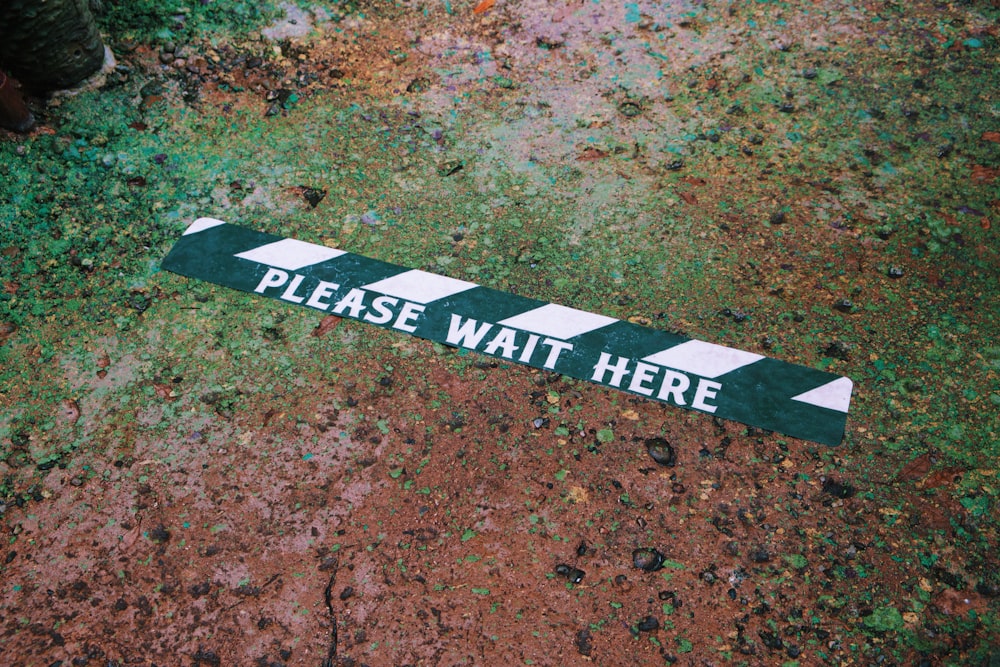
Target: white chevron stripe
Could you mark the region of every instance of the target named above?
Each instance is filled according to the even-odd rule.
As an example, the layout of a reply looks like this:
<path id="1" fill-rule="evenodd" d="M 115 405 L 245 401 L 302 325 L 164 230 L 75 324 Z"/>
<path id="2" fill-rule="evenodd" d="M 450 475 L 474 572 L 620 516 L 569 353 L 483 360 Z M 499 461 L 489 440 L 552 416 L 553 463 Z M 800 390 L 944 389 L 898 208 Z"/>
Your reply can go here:
<path id="1" fill-rule="evenodd" d="M 790 399 L 845 413 L 848 412 L 853 387 L 853 383 L 848 377 L 842 377 L 811 390 L 795 396 Z"/>
<path id="2" fill-rule="evenodd" d="M 187 235 L 197 233 L 213 227 L 226 224 L 225 222 L 217 219 L 203 217 L 194 221 L 186 230 L 183 235 Z"/>
<path id="3" fill-rule="evenodd" d="M 292 239 L 285 239 L 265 245 L 234 255 L 240 258 L 283 269 L 293 271 L 341 256 L 345 251 L 296 240 Z"/>
<path id="4" fill-rule="evenodd" d="M 498 324 L 542 335 L 564 340 L 598 329 L 618 321 L 617 319 L 556 304 L 548 304 L 502 320 Z"/>
<path id="5" fill-rule="evenodd" d="M 414 269 L 396 275 L 364 286 L 363 289 L 371 290 L 413 302 L 425 304 L 463 292 L 478 286 L 477 284 L 436 274 Z"/>
<path id="6" fill-rule="evenodd" d="M 691 340 L 646 357 L 642 360 L 708 378 L 714 378 L 765 358 L 761 355 L 698 340 Z"/>

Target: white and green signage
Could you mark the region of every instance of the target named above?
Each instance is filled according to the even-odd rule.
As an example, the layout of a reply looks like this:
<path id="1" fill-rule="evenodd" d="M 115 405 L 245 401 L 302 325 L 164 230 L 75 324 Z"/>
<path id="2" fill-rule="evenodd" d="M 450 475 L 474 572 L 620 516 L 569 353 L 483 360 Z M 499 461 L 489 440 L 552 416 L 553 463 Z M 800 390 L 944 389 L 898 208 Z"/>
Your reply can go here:
<path id="1" fill-rule="evenodd" d="M 839 444 L 843 437 L 853 384 L 849 378 L 703 341 L 695 340 L 601 315 L 483 287 L 475 283 L 387 263 L 345 251 L 255 231 L 203 217 L 192 224 L 161 264 L 172 272 L 413 335 L 468 350 L 589 381 L 662 402 L 829 445 Z"/>

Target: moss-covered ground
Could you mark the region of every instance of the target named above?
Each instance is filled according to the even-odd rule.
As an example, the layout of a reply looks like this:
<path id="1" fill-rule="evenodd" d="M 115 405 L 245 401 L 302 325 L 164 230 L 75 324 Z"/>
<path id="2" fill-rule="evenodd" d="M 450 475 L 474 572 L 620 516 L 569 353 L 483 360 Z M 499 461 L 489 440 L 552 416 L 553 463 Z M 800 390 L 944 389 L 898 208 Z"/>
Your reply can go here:
<path id="1" fill-rule="evenodd" d="M 792 443 L 810 467 L 783 465 L 788 440 L 730 424 L 726 439 L 744 443 L 752 473 L 784 480 L 791 490 L 769 498 L 772 514 L 810 514 L 801 552 L 775 553 L 772 576 L 805 577 L 794 590 L 817 617 L 839 617 L 836 645 L 826 636 L 780 658 L 788 664 L 997 664 L 1000 641 L 998 544 L 1000 353 L 998 12 L 990 3 L 625 3 L 621 6 L 501 2 L 483 13 L 453 3 L 363 3 L 303 8 L 316 24 L 305 37 L 266 39 L 260 31 L 283 14 L 281 8 L 217 1 L 209 3 L 110 3 L 101 21 L 120 65 L 100 88 L 33 104 L 42 123 L 30 136 L 5 135 L 0 141 L 0 504 L 8 553 L 30 552 L 20 527 L 73 489 L 106 482 L 133 458 L 136 439 L 163 442 L 157 460 L 169 463 L 181 447 L 236 448 L 241 424 L 316 424 L 307 396 L 329 390 L 338 408 L 404 368 L 415 385 L 431 368 L 483 390 L 477 360 L 352 323 L 315 338 L 316 314 L 162 272 L 158 264 L 190 221 L 203 215 L 657 327 L 850 376 L 856 385 L 845 440 L 838 448 Z M 800 616 L 754 638 L 762 653 L 741 655 L 739 636 L 711 654 L 723 662 L 754 664 L 788 627 L 810 625 Z M 609 392 L 571 381 L 549 404 L 571 393 L 578 407 L 556 434 L 566 437 Z M 712 418 L 664 409 L 647 434 L 712 431 Z M 419 394 L 427 412 L 460 414 L 462 389 Z M 10 557 L 3 580 L 3 605 L 14 609 L 24 570 Z M 659 658 L 709 654 L 695 636 L 673 640 Z M 368 431 L 423 420 L 387 412 Z M 599 447 L 615 439 L 615 425 L 592 423 Z M 392 481 L 416 464 L 401 451 L 389 470 Z M 799 493 L 811 483 L 818 497 L 807 512 Z M 824 522 L 853 531 L 848 539 L 824 532 Z M 16 614 L 5 615 L 4 636 L 17 636 Z M 495 382 L 517 382 L 523 370 L 505 369 Z M 555 521 L 584 522 L 568 510 Z"/>

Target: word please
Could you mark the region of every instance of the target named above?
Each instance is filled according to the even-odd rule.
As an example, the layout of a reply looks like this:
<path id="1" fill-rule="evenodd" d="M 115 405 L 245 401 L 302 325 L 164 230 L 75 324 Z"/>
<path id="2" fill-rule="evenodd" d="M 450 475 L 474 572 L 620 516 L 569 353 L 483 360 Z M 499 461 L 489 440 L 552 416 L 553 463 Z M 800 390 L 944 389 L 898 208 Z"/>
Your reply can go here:
<path id="1" fill-rule="evenodd" d="M 289 282 L 289 273 L 271 267 L 255 288 L 254 292 L 263 294 L 267 289 L 285 287 L 284 292 L 278 297 L 283 300 L 304 305 L 337 314 L 363 320 L 375 324 L 390 324 L 393 328 L 411 333 L 417 331 L 415 322 L 426 306 L 405 301 L 400 306 L 400 299 L 389 296 L 378 296 L 366 303 L 370 293 L 358 288 L 353 288 L 344 296 L 334 303 L 328 302 L 340 288 L 340 284 L 320 280 L 313 290 L 298 294 L 305 277 L 297 273 Z"/>

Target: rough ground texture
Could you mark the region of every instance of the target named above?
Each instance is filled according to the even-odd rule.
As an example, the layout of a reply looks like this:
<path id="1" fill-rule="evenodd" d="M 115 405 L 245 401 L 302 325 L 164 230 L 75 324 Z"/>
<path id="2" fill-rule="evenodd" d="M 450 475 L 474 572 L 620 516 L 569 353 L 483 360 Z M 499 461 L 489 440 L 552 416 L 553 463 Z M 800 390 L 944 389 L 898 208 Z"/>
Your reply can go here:
<path id="1" fill-rule="evenodd" d="M 30 102 L 43 123 L 31 136 L 0 138 L 0 520 L 0 633 L 6 665 L 996 665 L 1000 659 L 997 460 L 1000 357 L 997 237 L 1000 124 L 996 3 L 570 2 L 371 2 L 257 8 L 219 0 L 195 5 L 105 2 L 104 30 L 120 64 L 100 91 Z M 157 264 L 187 224 L 202 214 L 849 375 L 856 387 L 845 441 L 831 449 L 387 332 L 160 272 Z"/>

